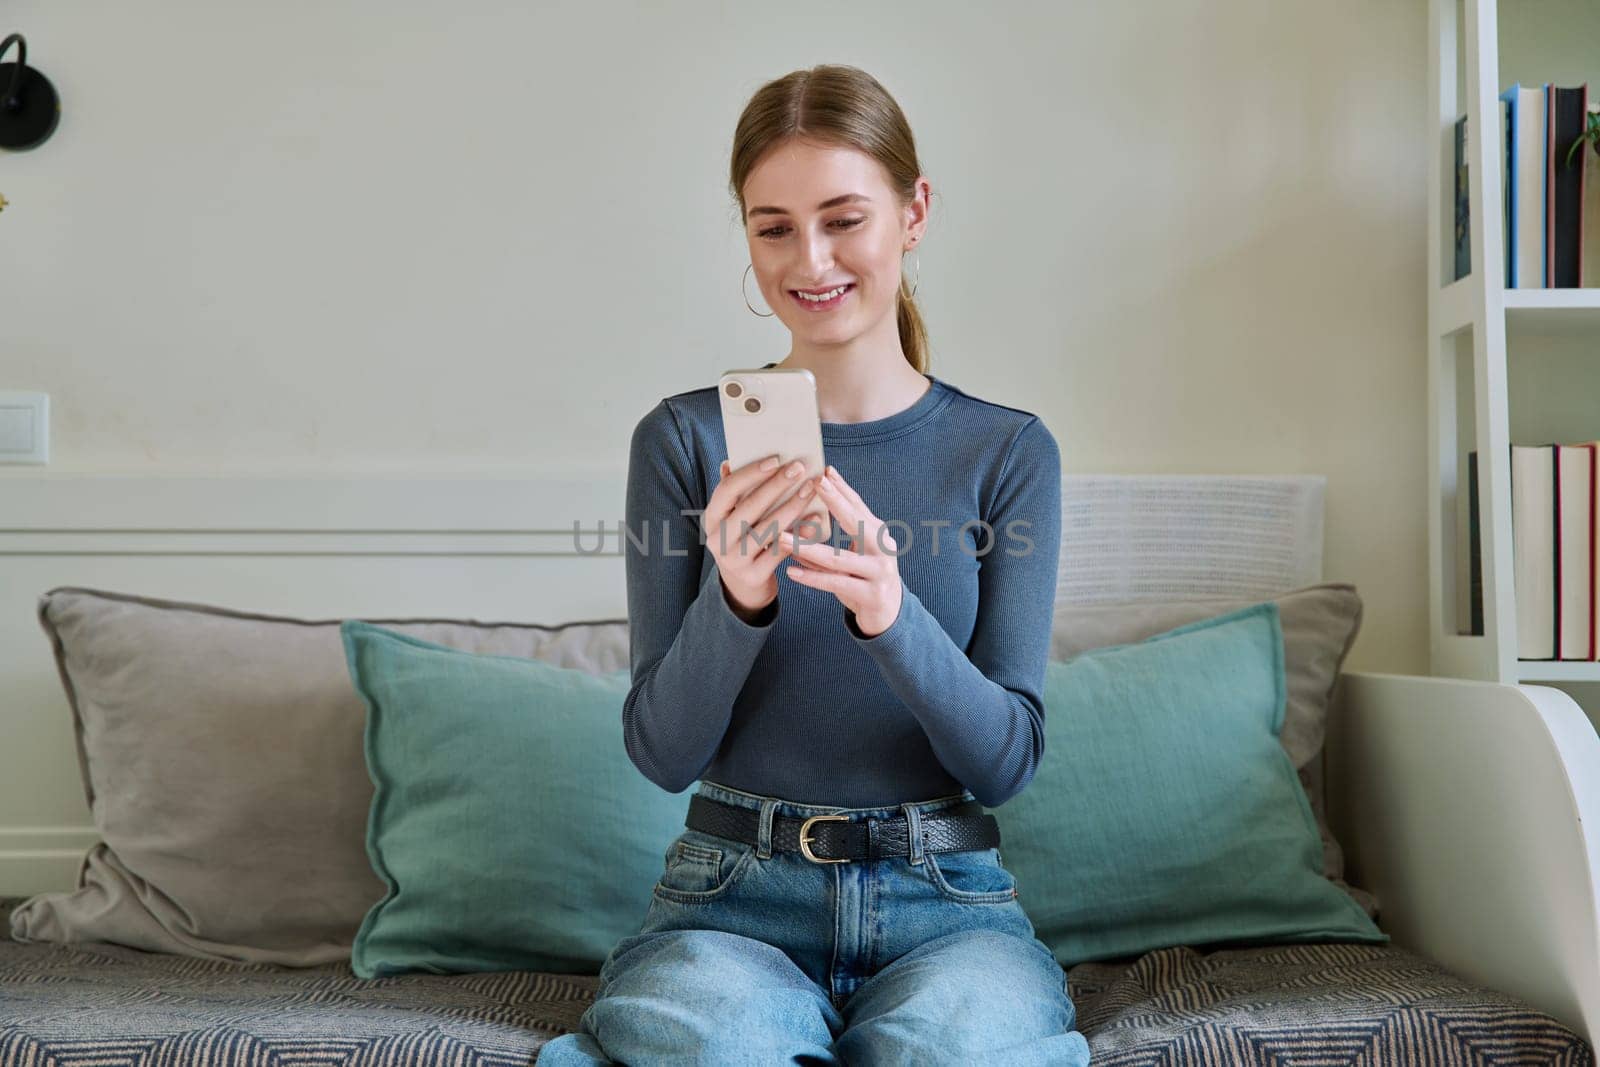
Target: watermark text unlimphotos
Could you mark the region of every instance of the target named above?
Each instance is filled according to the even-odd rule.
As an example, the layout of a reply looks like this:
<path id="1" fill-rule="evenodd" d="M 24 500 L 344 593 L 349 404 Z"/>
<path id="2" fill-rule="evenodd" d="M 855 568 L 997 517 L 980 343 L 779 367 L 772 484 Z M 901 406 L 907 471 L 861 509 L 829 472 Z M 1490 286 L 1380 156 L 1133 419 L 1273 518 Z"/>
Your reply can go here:
<path id="1" fill-rule="evenodd" d="M 930 555 L 940 555 L 942 543 L 953 539 L 962 553 L 980 559 L 995 549 L 998 539 L 992 526 L 981 520 L 968 520 L 956 527 L 954 537 L 940 535 L 954 525 L 953 521 L 923 519 L 916 524 L 930 540 Z M 614 554 L 623 555 L 626 543 L 641 555 L 686 556 L 689 548 L 673 546 L 673 528 L 682 524 L 675 519 L 640 522 L 636 530 L 624 522 L 616 523 L 623 536 L 619 540 Z M 727 522 L 720 529 L 722 554 L 757 552 L 777 538 L 781 532 L 776 519 L 761 527 L 752 527 L 748 521 L 741 521 L 737 534 L 731 534 Z M 795 536 L 801 544 L 830 544 L 836 553 L 855 550 L 847 546 L 865 541 L 865 524 L 858 521 L 853 536 L 841 525 L 835 538 L 814 519 L 804 519 L 794 525 Z M 879 552 L 900 557 L 911 551 L 917 536 L 912 524 L 898 519 L 886 519 L 876 530 L 875 539 Z M 1031 521 L 1014 518 L 1004 525 L 1006 544 L 1001 550 L 1010 557 L 1028 556 L 1034 549 L 1034 541 L 1019 530 L 1032 529 Z M 580 520 L 573 520 L 573 550 L 586 556 L 604 552 L 607 522 L 601 519 L 590 544 L 586 544 Z M 708 544 L 702 523 L 694 522 L 699 547 Z M 698 520 L 704 509 L 683 509 L 680 517 Z M 969 531 L 977 532 L 973 544 L 969 544 Z"/>

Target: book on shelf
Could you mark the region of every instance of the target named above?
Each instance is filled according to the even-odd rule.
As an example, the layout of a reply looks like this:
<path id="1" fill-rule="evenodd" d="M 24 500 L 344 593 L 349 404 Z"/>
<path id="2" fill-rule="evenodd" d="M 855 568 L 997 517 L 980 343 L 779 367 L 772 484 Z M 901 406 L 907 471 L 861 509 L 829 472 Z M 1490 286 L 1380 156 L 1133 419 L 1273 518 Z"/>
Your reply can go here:
<path id="1" fill-rule="evenodd" d="M 1554 522 L 1555 496 L 1555 446 L 1511 446 L 1511 499 L 1514 587 L 1515 591 L 1518 659 L 1545 660 L 1555 659 L 1556 578 L 1555 569 L 1561 557 L 1555 547 L 1560 527 Z"/>
<path id="2" fill-rule="evenodd" d="M 1569 288 L 1600 283 L 1600 250 L 1588 247 L 1600 227 L 1600 182 L 1595 181 L 1595 151 L 1587 144 L 1569 161 L 1568 156 L 1586 128 L 1589 99 L 1587 83 L 1572 87 L 1512 84 L 1498 96 L 1501 104 L 1503 216 L 1505 239 L 1505 284 L 1507 288 Z"/>
<path id="3" fill-rule="evenodd" d="M 1572 149 L 1584 131 L 1588 102 L 1588 88 L 1585 84 L 1567 89 L 1546 84 L 1547 133 L 1548 137 L 1546 235 L 1547 258 L 1546 275 L 1549 287 L 1566 288 L 1579 287 L 1581 279 L 1582 188 L 1584 172 L 1582 156 L 1572 156 Z"/>
<path id="4" fill-rule="evenodd" d="M 1512 445 L 1510 451 L 1512 540 L 1518 659 L 1526 660 L 1600 661 L 1600 512 L 1600 440 L 1570 444 Z M 1484 633 L 1477 451 L 1467 454 L 1469 590 L 1471 634 Z"/>
<path id="5" fill-rule="evenodd" d="M 1591 444 L 1555 445 L 1556 465 L 1556 496 L 1553 518 L 1557 529 L 1555 579 L 1557 609 L 1555 617 L 1557 660 L 1594 660 L 1592 603 L 1593 583 L 1592 563 L 1593 553 L 1592 538 L 1594 507 L 1595 446 Z"/>
<path id="6" fill-rule="evenodd" d="M 1547 159 L 1545 132 L 1545 94 L 1541 88 L 1527 88 L 1515 83 L 1502 92 L 1505 137 L 1504 182 L 1508 221 L 1505 236 L 1507 258 L 1506 288 L 1543 287 L 1544 244 L 1545 170 Z"/>
<path id="7" fill-rule="evenodd" d="M 1504 262 L 1503 279 L 1506 288 L 1513 287 L 1512 258 L 1516 235 L 1514 227 L 1515 219 L 1512 207 L 1514 202 L 1511 172 L 1509 167 L 1511 120 L 1506 108 L 1502 106 L 1502 120 L 1500 128 L 1502 139 L 1499 155 L 1502 183 L 1501 205 L 1502 209 L 1502 232 Z"/>
<path id="8" fill-rule="evenodd" d="M 1468 535 L 1469 545 L 1469 569 L 1470 606 L 1467 632 L 1474 635 L 1482 635 L 1486 632 L 1484 626 L 1479 489 L 1477 455 L 1475 451 L 1470 454 L 1468 467 L 1469 495 Z"/>
<path id="9" fill-rule="evenodd" d="M 1455 162 L 1454 276 L 1457 280 L 1470 274 L 1471 269 L 1470 246 L 1470 207 L 1468 161 L 1470 157 L 1467 135 L 1467 116 L 1463 115 L 1456 121 L 1454 138 Z"/>

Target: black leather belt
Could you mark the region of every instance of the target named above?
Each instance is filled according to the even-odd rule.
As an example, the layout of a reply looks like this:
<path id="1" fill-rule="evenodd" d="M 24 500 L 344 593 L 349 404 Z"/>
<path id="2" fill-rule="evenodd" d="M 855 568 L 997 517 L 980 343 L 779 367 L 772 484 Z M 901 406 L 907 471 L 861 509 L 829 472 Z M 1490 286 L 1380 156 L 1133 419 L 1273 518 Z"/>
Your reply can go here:
<path id="1" fill-rule="evenodd" d="M 910 855 L 908 823 L 904 815 L 851 821 L 847 815 L 817 815 L 805 819 L 773 813 L 771 844 L 773 851 L 798 851 L 814 863 L 840 863 Z M 924 852 L 942 852 L 997 848 L 1001 842 L 998 824 L 994 816 L 982 812 L 982 804 L 969 802 L 920 818 Z M 720 802 L 700 794 L 692 795 L 686 820 L 687 828 L 753 845 L 759 844 L 760 810 Z"/>

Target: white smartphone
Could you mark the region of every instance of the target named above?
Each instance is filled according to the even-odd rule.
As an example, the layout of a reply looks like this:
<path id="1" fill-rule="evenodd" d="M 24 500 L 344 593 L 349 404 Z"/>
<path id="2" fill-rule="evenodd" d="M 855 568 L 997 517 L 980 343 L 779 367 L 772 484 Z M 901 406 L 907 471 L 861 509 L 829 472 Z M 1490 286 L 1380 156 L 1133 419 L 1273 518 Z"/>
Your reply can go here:
<path id="1" fill-rule="evenodd" d="M 805 465 L 805 471 L 768 511 L 787 501 L 805 481 L 823 472 L 825 462 L 814 375 L 805 368 L 763 368 L 725 371 L 719 379 L 718 392 L 730 471 L 776 453 L 783 464 L 799 458 Z M 830 530 L 830 512 L 815 492 L 809 505 L 796 522 L 814 515 L 820 527 L 801 530 L 814 540 L 826 540 Z"/>

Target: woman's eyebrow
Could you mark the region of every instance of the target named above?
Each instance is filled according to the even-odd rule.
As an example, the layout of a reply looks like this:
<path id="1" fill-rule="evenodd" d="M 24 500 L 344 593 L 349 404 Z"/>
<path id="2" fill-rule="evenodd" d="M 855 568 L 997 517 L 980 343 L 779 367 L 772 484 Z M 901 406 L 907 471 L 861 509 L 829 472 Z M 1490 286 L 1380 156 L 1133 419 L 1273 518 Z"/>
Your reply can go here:
<path id="1" fill-rule="evenodd" d="M 871 198 L 859 193 L 848 193 L 828 199 L 817 205 L 817 210 L 823 210 L 846 203 L 861 201 L 871 203 Z M 786 209 L 773 206 L 758 206 L 750 209 L 746 218 L 758 215 L 787 214 Z"/>

